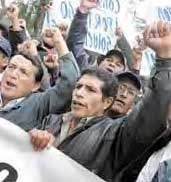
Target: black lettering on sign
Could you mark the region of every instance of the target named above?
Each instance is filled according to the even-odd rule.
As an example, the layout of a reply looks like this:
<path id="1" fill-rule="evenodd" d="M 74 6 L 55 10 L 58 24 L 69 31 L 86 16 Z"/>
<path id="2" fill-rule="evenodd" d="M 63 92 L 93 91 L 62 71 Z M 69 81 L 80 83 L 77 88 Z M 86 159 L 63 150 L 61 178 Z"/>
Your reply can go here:
<path id="1" fill-rule="evenodd" d="M 159 7 L 158 10 L 158 16 L 161 20 L 166 21 L 171 21 L 171 7 L 162 7 L 164 8 Z"/>
<path id="2" fill-rule="evenodd" d="M 72 20 L 74 16 L 75 12 L 73 7 L 71 3 L 71 2 L 62 1 L 60 5 L 60 9 L 62 17 L 62 18 Z"/>
<path id="3" fill-rule="evenodd" d="M 7 170 L 9 173 L 7 177 L 2 181 L 4 182 L 16 182 L 18 178 L 18 174 L 15 168 L 10 165 L 11 164 L 4 163 L 0 163 L 0 174 L 3 170 Z"/>

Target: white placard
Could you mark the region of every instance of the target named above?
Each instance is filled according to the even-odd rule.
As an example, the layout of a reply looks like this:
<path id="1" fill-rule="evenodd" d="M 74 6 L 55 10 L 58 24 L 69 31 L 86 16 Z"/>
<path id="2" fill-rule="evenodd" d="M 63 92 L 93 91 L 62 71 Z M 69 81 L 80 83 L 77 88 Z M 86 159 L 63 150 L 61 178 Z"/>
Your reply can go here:
<path id="1" fill-rule="evenodd" d="M 1 118 L 0 119 L 0 182 L 60 182 L 104 182 L 104 181 L 65 155 L 59 151 L 52 147 L 50 149 L 46 149 L 42 152 L 35 152 L 30 142 L 30 139 L 27 133 L 18 127 L 7 121 Z"/>

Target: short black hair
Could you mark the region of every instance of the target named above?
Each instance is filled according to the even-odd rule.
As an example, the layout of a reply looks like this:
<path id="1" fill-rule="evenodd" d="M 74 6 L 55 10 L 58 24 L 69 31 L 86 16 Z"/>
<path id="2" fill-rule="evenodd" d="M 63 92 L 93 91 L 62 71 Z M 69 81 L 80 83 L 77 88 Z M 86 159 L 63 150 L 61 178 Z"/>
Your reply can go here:
<path id="1" fill-rule="evenodd" d="M 40 57 L 39 56 L 39 55 L 34 56 L 30 55 L 26 55 L 21 53 L 16 55 L 21 55 L 22 56 L 30 61 L 31 61 L 31 62 L 37 69 L 37 71 L 35 75 L 35 81 L 37 82 L 41 82 L 41 81 L 43 77 L 43 72 L 44 74 L 43 69 L 43 68 Z"/>
<path id="2" fill-rule="evenodd" d="M 96 67 L 90 67 L 92 68 L 88 68 L 82 71 L 81 78 L 84 75 L 89 75 L 97 77 L 99 80 L 103 82 L 103 85 L 101 89 L 102 91 L 103 97 L 115 97 L 117 93 L 118 87 L 118 79 L 109 72 L 100 68 Z"/>

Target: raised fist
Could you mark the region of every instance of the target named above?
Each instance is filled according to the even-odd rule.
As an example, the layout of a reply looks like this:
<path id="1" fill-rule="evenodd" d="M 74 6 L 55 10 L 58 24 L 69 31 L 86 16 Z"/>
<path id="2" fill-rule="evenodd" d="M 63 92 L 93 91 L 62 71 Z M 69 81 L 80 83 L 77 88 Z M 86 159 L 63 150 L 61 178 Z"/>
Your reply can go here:
<path id="1" fill-rule="evenodd" d="M 55 68 L 59 67 L 58 56 L 57 54 L 48 54 L 48 55 L 44 57 L 44 61 L 43 61 L 45 65 L 48 69 L 57 69 Z"/>
<path id="2" fill-rule="evenodd" d="M 27 40 L 22 43 L 23 44 L 18 45 L 18 51 L 24 54 L 25 55 L 30 55 L 34 56 L 38 54 L 37 47 L 37 45 L 40 43 L 36 40 Z"/>
<path id="3" fill-rule="evenodd" d="M 62 22 L 57 25 L 57 26 L 59 29 L 64 39 L 66 40 L 68 33 L 69 26 L 68 25 L 66 22 Z"/>
<path id="4" fill-rule="evenodd" d="M 165 58 L 171 58 L 171 24 L 168 22 L 157 21 L 150 25 L 145 28 L 144 35 L 144 41 L 146 45 L 155 51 L 158 57 Z"/>
<path id="5" fill-rule="evenodd" d="M 11 21 L 17 20 L 19 15 L 19 9 L 15 4 L 11 4 L 7 9 L 7 12 L 6 13 L 8 17 Z"/>
<path id="6" fill-rule="evenodd" d="M 60 28 L 55 27 L 57 28 L 48 28 L 44 29 L 42 34 L 43 40 L 45 43 L 52 47 L 54 47 L 56 43 L 62 40 L 63 40 L 63 38 L 59 29 Z"/>
<path id="7" fill-rule="evenodd" d="M 79 10 L 83 13 L 87 13 L 92 9 L 97 7 L 97 4 L 98 0 L 81 0 Z"/>
<path id="8" fill-rule="evenodd" d="M 115 34 L 120 40 L 123 36 L 124 35 L 122 30 L 121 27 L 117 27 L 115 31 Z"/>

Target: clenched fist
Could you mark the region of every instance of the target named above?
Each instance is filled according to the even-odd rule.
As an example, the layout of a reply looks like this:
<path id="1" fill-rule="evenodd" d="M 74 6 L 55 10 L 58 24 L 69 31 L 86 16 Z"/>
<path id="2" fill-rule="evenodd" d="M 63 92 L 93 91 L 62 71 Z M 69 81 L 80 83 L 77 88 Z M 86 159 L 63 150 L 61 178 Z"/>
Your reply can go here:
<path id="1" fill-rule="evenodd" d="M 146 45 L 155 51 L 158 57 L 163 58 L 171 58 L 171 24 L 170 22 L 166 22 L 158 21 L 146 27 L 145 31 L 144 32 L 144 41 Z"/>

